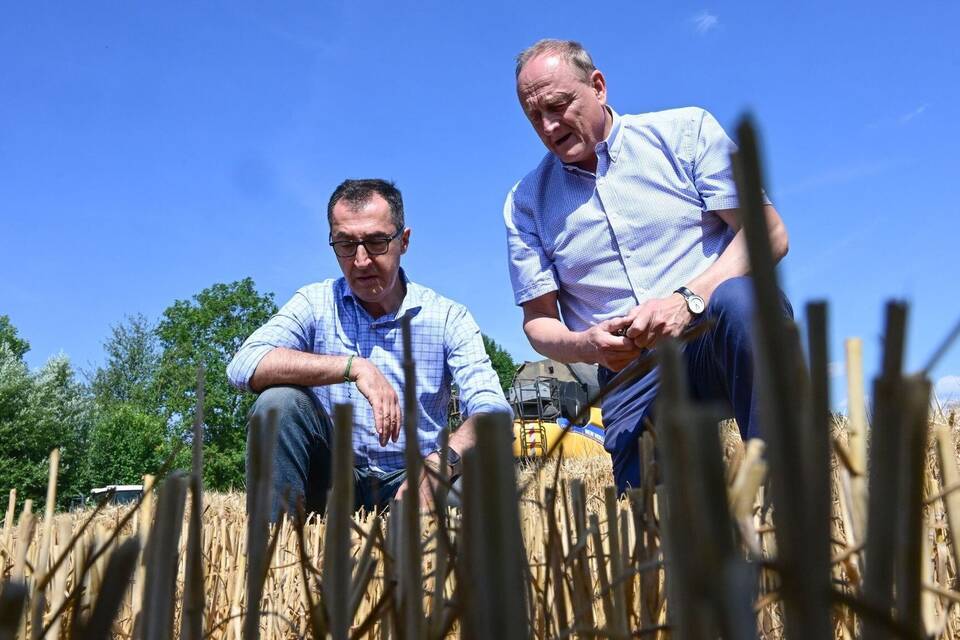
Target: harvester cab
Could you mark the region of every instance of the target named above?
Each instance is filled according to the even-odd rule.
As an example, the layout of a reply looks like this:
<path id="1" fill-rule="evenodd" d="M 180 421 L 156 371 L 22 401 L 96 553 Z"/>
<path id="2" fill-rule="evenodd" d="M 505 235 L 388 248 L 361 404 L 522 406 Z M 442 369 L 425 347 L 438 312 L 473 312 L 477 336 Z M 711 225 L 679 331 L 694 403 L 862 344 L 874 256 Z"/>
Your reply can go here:
<path id="1" fill-rule="evenodd" d="M 560 438 L 564 457 L 586 457 L 606 455 L 603 445 L 604 431 L 599 407 L 590 407 L 588 412 L 584 410 L 589 404 L 588 384 L 575 380 L 562 380 L 552 376 L 538 375 L 531 378 L 516 378 L 508 393 L 508 398 L 514 410 L 514 455 L 518 458 L 543 458 Z"/>

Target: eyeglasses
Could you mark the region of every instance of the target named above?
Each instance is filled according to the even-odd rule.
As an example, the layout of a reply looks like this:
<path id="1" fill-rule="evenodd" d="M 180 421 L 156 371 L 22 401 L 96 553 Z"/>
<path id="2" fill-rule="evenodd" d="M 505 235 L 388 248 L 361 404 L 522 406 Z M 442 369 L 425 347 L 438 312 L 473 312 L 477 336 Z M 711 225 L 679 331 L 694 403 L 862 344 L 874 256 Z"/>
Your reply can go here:
<path id="1" fill-rule="evenodd" d="M 376 237 L 363 240 L 352 240 L 334 241 L 328 242 L 338 257 L 346 258 L 355 256 L 357 251 L 358 246 L 363 246 L 368 255 L 380 255 L 384 254 L 388 251 L 390 242 L 401 235 L 402 230 L 398 229 L 394 235 L 387 237 Z"/>

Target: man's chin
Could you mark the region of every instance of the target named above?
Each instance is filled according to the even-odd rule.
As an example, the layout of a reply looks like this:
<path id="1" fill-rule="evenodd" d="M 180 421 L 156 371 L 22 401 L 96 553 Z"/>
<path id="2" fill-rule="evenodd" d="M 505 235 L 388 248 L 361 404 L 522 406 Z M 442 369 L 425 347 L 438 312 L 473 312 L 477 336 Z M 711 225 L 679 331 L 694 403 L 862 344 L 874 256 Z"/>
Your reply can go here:
<path id="1" fill-rule="evenodd" d="M 554 151 L 555 155 L 563 162 L 567 164 L 576 164 L 584 160 L 586 155 L 584 152 L 583 145 L 579 144 L 576 144 L 568 148 Z"/>
<path id="2" fill-rule="evenodd" d="M 361 281 L 351 283 L 351 288 L 356 296 L 366 301 L 366 297 L 372 297 L 374 302 L 383 293 L 383 286 L 377 281 Z"/>

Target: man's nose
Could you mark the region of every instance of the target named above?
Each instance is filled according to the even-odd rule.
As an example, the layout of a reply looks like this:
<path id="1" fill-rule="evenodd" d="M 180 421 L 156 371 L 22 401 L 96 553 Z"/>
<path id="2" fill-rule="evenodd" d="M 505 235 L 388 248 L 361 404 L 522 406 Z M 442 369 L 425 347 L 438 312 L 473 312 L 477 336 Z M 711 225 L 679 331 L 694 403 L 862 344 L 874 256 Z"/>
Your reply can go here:
<path id="1" fill-rule="evenodd" d="M 362 267 L 367 265 L 371 262 L 371 258 L 364 245 L 358 245 L 356 251 L 354 258 L 354 262 L 356 267 Z"/>
<path id="2" fill-rule="evenodd" d="M 548 134 L 552 133 L 556 128 L 559 124 L 559 120 L 553 114 L 546 113 L 541 116 L 541 125 L 544 132 Z"/>

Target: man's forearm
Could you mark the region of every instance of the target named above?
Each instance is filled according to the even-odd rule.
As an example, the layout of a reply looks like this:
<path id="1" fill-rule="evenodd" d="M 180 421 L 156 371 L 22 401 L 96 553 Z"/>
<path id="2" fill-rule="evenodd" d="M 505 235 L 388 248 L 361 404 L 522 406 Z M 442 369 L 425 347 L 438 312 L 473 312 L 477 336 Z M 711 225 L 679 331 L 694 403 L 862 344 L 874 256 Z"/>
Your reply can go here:
<path id="1" fill-rule="evenodd" d="M 524 324 L 524 330 L 532 347 L 540 354 L 561 363 L 585 362 L 586 360 L 583 348 L 583 337 L 581 333 L 569 330 L 559 319 L 544 316 L 528 319 Z"/>
<path id="2" fill-rule="evenodd" d="M 307 387 L 328 385 L 344 381 L 344 374 L 349 356 L 313 354 L 286 348 L 275 348 L 263 357 L 250 380 L 249 385 L 253 391 L 259 392 L 268 387 L 284 384 L 298 385 Z M 356 364 L 357 357 L 351 367 Z"/>
<path id="3" fill-rule="evenodd" d="M 449 447 L 461 455 L 475 446 L 476 442 L 476 414 L 465 420 L 457 429 L 450 434 L 449 441 Z"/>

